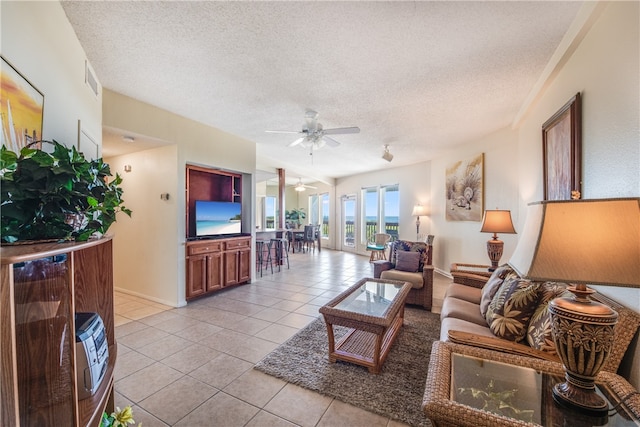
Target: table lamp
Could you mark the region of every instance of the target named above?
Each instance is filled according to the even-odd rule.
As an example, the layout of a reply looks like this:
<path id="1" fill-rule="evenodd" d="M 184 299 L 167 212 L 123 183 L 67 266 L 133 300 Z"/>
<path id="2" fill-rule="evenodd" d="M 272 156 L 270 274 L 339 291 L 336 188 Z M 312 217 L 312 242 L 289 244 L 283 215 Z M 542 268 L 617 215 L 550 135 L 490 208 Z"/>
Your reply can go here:
<path id="1" fill-rule="evenodd" d="M 491 267 L 487 270 L 491 271 L 495 271 L 502 256 L 503 250 L 504 242 L 498 239 L 497 233 L 515 234 L 516 232 L 513 225 L 510 212 L 509 210 L 486 210 L 484 214 L 482 226 L 480 232 L 486 232 L 493 233 L 492 239 L 487 242 L 487 250 L 489 258 L 491 262 Z"/>
<path id="2" fill-rule="evenodd" d="M 618 316 L 610 307 L 590 299 L 589 295 L 596 292 L 585 285 L 592 284 L 633 287 L 640 287 L 640 198 L 555 201 L 530 203 L 526 223 L 517 247 L 508 263 L 524 278 L 537 281 L 567 282 L 571 285 L 567 288 L 575 295 L 554 299 L 549 306 L 554 340 L 557 352 L 565 368 L 565 382 L 554 385 L 553 396 L 556 403 L 600 416 L 607 413 L 607 403 L 596 393 L 594 381 L 609 354 L 614 337 L 613 332 Z"/>
<path id="3" fill-rule="evenodd" d="M 417 241 L 419 238 L 420 218 L 420 216 L 422 216 L 426 215 L 426 211 L 425 207 L 419 204 L 418 204 L 413 207 L 412 215 L 417 217 L 416 221 L 417 237 Z"/>

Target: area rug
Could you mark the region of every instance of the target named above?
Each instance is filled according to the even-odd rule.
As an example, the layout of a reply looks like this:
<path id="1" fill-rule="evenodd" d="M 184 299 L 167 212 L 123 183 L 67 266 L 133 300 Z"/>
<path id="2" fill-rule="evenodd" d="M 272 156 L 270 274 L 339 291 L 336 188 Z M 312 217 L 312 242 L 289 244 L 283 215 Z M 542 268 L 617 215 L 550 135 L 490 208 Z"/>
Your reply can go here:
<path id="1" fill-rule="evenodd" d="M 395 341 L 380 374 L 370 374 L 366 368 L 346 362 L 329 363 L 327 333 L 323 318 L 319 317 L 260 361 L 254 368 L 265 373 L 375 413 L 418 427 L 431 425 L 421 408 L 431 349 L 433 341 L 439 339 L 440 329 L 439 315 L 415 308 L 406 308 L 405 313 L 405 323 Z M 336 338 L 344 335 L 346 328 L 336 327 Z"/>

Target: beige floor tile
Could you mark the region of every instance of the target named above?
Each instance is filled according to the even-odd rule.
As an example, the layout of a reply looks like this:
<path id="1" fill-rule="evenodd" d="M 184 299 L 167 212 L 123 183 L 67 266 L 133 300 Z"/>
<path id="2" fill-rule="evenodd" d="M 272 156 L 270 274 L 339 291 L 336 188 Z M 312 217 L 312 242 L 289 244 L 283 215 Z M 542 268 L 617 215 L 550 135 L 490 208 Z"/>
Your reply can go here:
<path id="1" fill-rule="evenodd" d="M 135 402 L 139 402 L 180 378 L 183 374 L 178 371 L 158 362 L 156 362 L 116 382 L 116 390 L 127 398 Z"/>
<path id="2" fill-rule="evenodd" d="M 265 410 L 289 421 L 304 427 L 313 427 L 318 422 L 329 406 L 333 399 L 292 384 L 287 384 L 264 408 Z"/>
<path id="3" fill-rule="evenodd" d="M 161 312 L 153 315 L 148 316 L 139 320 L 140 322 L 150 326 L 154 326 L 161 323 L 169 321 L 173 321 L 182 316 L 180 316 L 172 310 L 166 310 L 166 309 Z"/>
<path id="4" fill-rule="evenodd" d="M 276 322 L 278 323 L 287 326 L 300 329 L 304 327 L 317 318 L 314 316 L 307 316 L 302 314 L 296 313 L 291 313 Z"/>
<path id="5" fill-rule="evenodd" d="M 150 305 L 145 307 L 121 313 L 120 314 L 124 317 L 130 318 L 134 320 L 138 320 L 143 318 L 149 316 L 163 312 L 165 309 Z"/>
<path id="6" fill-rule="evenodd" d="M 244 360 L 225 354 L 221 354 L 216 357 L 196 370 L 192 371 L 189 375 L 218 389 L 222 389 L 228 385 L 244 373 L 253 367 L 253 364 Z"/>
<path id="7" fill-rule="evenodd" d="M 270 307 L 288 311 L 294 311 L 304 305 L 304 303 L 299 302 L 295 301 L 283 300 L 279 302 Z"/>
<path id="8" fill-rule="evenodd" d="M 136 405 L 132 407 L 133 417 L 135 421 L 135 427 L 141 424 L 145 427 L 168 427 L 168 425 L 157 418 L 140 407 Z"/>
<path id="9" fill-rule="evenodd" d="M 229 329 L 243 333 L 249 335 L 254 335 L 260 331 L 271 325 L 271 322 L 266 321 L 259 319 L 248 317 L 234 324 L 229 326 Z"/>
<path id="10" fill-rule="evenodd" d="M 220 355 L 220 352 L 199 344 L 194 344 L 177 352 L 166 358 L 161 360 L 161 362 L 183 373 L 187 374 L 207 363 L 219 355 Z"/>
<path id="11" fill-rule="evenodd" d="M 158 361 L 163 359 L 185 348 L 194 344 L 192 342 L 175 335 L 169 335 L 140 348 L 137 351 Z"/>
<path id="12" fill-rule="evenodd" d="M 119 343 L 122 338 L 128 335 L 148 328 L 149 326 L 137 321 L 134 321 L 129 318 L 126 324 L 116 326 L 115 331 L 116 339 Z"/>
<path id="13" fill-rule="evenodd" d="M 215 394 L 219 391 L 218 390 L 189 376 L 184 376 L 143 400 L 138 405 L 169 425 L 173 425 Z"/>
<path id="14" fill-rule="evenodd" d="M 116 314 L 115 316 L 114 314 L 114 326 L 116 326 L 116 327 L 124 325 L 124 324 L 132 322 L 134 320 Z"/>
<path id="15" fill-rule="evenodd" d="M 282 310 L 269 307 L 264 309 L 261 311 L 252 315 L 252 317 L 271 322 L 275 322 L 289 313 L 289 311 Z"/>
<path id="16" fill-rule="evenodd" d="M 174 333 L 178 336 L 193 342 L 200 342 L 207 337 L 212 335 L 222 330 L 222 328 L 218 326 L 207 323 L 202 322 L 187 318 L 189 321 L 193 321 L 196 323 L 191 326 L 182 329 Z"/>
<path id="17" fill-rule="evenodd" d="M 248 337 L 246 341 L 236 347 L 231 348 L 226 352 L 239 358 L 255 364 L 271 352 L 277 348 L 278 344 L 258 337 Z"/>
<path id="18" fill-rule="evenodd" d="M 118 342 L 121 342 L 131 348 L 135 350 L 162 339 L 170 335 L 169 334 L 153 327 L 147 327 L 147 328 L 134 332 L 125 336 L 121 338 L 117 338 Z M 123 327 L 127 327 L 128 325 L 123 325 Z"/>
<path id="19" fill-rule="evenodd" d="M 339 425 L 343 426 L 360 427 L 386 427 L 388 423 L 388 418 L 375 414 L 337 400 L 333 400 L 329 407 L 316 426 L 317 427 L 334 427 Z"/>
<path id="20" fill-rule="evenodd" d="M 292 423 L 265 411 L 260 411 L 255 417 L 246 424 L 246 427 L 295 427 L 295 424 Z"/>
<path id="21" fill-rule="evenodd" d="M 310 304 L 306 304 L 296 310 L 295 309 L 295 313 L 315 317 L 313 318 L 320 316 L 319 309 L 320 308 L 316 305 Z"/>
<path id="22" fill-rule="evenodd" d="M 246 425 L 258 412 L 258 408 L 222 392 L 215 395 L 200 406 L 176 424 L 176 426 L 184 427 L 211 426 L 238 427 Z"/>
<path id="23" fill-rule="evenodd" d="M 258 407 L 263 408 L 286 384 L 286 382 L 256 370 L 250 369 L 224 388 L 223 391 L 239 399 Z"/>
<path id="24" fill-rule="evenodd" d="M 154 328 L 162 330 L 169 333 L 176 334 L 179 332 L 192 327 L 203 324 L 203 322 L 199 320 L 186 316 L 177 314 L 175 318 L 165 320 L 160 322 L 153 325 Z M 158 315 L 161 315 L 167 312 L 165 312 Z"/>
<path id="25" fill-rule="evenodd" d="M 113 380 L 118 381 L 125 378 L 138 371 L 153 364 L 154 360 L 136 351 L 131 350 L 124 353 L 118 352 Z M 119 345 L 118 351 L 119 349 L 125 346 Z"/>
<path id="26" fill-rule="evenodd" d="M 255 335 L 256 337 L 270 341 L 279 344 L 283 343 L 297 333 L 300 329 L 288 326 L 276 324 L 272 324 Z"/>

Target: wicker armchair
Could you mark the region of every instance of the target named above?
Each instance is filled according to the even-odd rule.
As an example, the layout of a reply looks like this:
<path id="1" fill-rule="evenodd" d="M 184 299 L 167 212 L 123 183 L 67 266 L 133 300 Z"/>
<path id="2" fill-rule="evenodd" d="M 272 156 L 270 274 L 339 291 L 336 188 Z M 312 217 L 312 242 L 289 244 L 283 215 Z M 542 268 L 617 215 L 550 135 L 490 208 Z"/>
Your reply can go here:
<path id="1" fill-rule="evenodd" d="M 432 308 L 433 282 L 433 278 L 434 268 L 432 264 L 432 255 L 433 247 L 431 244 L 420 242 L 409 242 L 398 240 L 391 244 L 389 252 L 389 260 L 384 260 L 374 261 L 374 277 L 383 279 L 407 281 L 414 285 L 409 294 L 406 300 L 406 304 L 418 305 L 428 310 Z M 412 251 L 420 251 L 423 255 L 423 261 L 418 272 L 412 272 L 400 271 L 395 269 L 396 252 L 399 250 L 407 250 L 407 246 Z"/>

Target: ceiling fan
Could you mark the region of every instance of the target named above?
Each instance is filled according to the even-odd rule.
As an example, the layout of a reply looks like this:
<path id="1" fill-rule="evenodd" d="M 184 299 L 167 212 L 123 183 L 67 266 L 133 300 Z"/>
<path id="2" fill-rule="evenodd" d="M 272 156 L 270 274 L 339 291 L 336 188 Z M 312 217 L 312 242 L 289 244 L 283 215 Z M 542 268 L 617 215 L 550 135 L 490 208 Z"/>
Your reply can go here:
<path id="1" fill-rule="evenodd" d="M 302 183 L 301 178 L 298 179 L 300 180 L 296 184 L 294 188 L 294 190 L 299 192 L 304 191 L 308 188 L 309 189 L 317 189 L 317 187 L 306 185 Z"/>
<path id="2" fill-rule="evenodd" d="M 306 123 L 300 131 L 285 131 L 287 130 L 265 131 L 271 133 L 302 134 L 302 136 L 288 145 L 290 147 L 300 145 L 305 148 L 309 148 L 311 152 L 327 145 L 334 147 L 339 146 L 340 142 L 327 135 L 345 134 L 360 133 L 359 127 L 348 127 L 324 129 L 321 123 L 317 122 L 319 114 L 313 110 L 307 110 L 305 114 Z"/>

